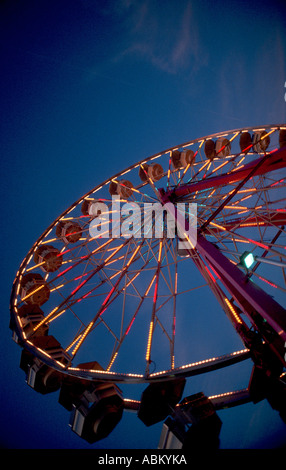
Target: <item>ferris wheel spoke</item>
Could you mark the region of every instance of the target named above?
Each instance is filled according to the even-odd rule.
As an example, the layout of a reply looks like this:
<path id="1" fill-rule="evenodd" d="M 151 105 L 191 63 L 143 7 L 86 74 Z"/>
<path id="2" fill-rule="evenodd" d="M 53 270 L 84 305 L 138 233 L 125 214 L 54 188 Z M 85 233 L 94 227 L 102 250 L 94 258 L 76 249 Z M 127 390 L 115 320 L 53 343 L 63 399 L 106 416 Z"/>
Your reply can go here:
<path id="1" fill-rule="evenodd" d="M 172 338 L 170 342 L 170 352 L 171 362 L 170 366 L 173 370 L 175 366 L 175 348 L 176 326 L 177 305 L 178 285 L 178 267 L 177 258 L 176 260 L 174 270 L 174 292 L 173 299 L 172 320 Z"/>
<path id="2" fill-rule="evenodd" d="M 113 365 L 117 357 L 124 340 L 128 334 L 141 307 L 144 301 L 147 297 L 156 277 L 155 273 L 143 296 L 139 295 L 140 301 L 135 313 L 131 319 L 124 332 L 122 334 L 123 328 L 123 316 L 122 314 L 121 330 L 120 339 L 118 339 L 117 344 L 115 344 L 114 348 L 107 370 L 109 371 Z M 123 291 L 126 293 L 126 289 L 132 282 L 134 278 L 138 276 L 139 272 L 137 272 L 129 282 L 122 287 L 121 291 L 117 292 L 116 297 Z M 145 263 L 140 269 L 141 272 L 146 266 L 151 262 L 149 258 Z M 112 301 L 111 299 L 106 305 L 107 309 Z M 164 328 L 160 322 L 160 324 L 164 332 L 167 332 Z M 157 322 L 158 318 L 154 314 L 155 321 Z M 124 312 L 124 305 L 123 307 L 123 314 Z M 159 310 L 163 305 L 158 308 Z M 166 303 L 170 299 L 167 299 Z"/>
<path id="3" fill-rule="evenodd" d="M 260 275 L 255 272 L 252 274 L 261 281 L 262 281 L 268 285 L 276 289 L 278 289 L 283 292 L 286 292 L 286 289 L 270 280 Z"/>
<path id="4" fill-rule="evenodd" d="M 125 266 L 114 286 L 110 291 L 104 300 L 95 316 L 90 322 L 86 328 L 81 338 L 72 352 L 72 357 L 74 358 L 79 349 L 88 335 L 92 330 L 98 318 L 100 318 L 107 308 L 107 305 L 118 286 L 121 280 L 125 275 L 126 271 L 133 261 L 134 258 L 142 245 L 144 240 L 137 246 L 136 250 L 135 250 Z M 125 245 L 129 240 L 128 240 L 121 245 Z"/>
<path id="5" fill-rule="evenodd" d="M 170 151 L 169 154 L 168 169 L 167 176 L 167 180 L 166 187 L 169 188 L 170 184 L 170 178 L 172 174 L 172 151 Z"/>
<path id="6" fill-rule="evenodd" d="M 158 290 L 160 271 L 161 266 L 162 246 L 163 243 L 161 239 L 159 243 L 158 263 L 155 275 L 154 274 L 154 279 L 155 283 L 154 287 L 153 302 L 151 318 L 149 326 L 149 330 L 148 337 L 146 353 L 146 369 L 145 373 L 147 377 L 149 374 L 149 368 L 151 360 L 150 358 L 151 356 L 151 350 L 153 338 L 154 330 L 154 325 L 156 309 L 157 302 L 158 296 Z"/>
<path id="7" fill-rule="evenodd" d="M 34 330 L 35 331 L 41 327 L 42 325 L 48 321 L 51 321 L 52 317 L 56 315 L 58 316 L 58 314 L 62 309 L 62 308 L 67 306 L 69 302 L 79 290 L 83 288 L 83 286 L 87 284 L 94 276 L 103 267 L 104 263 L 100 265 L 89 274 L 88 277 L 77 286 L 72 291 L 59 305 L 59 306 L 54 309 L 38 324 L 37 325 Z M 127 242 L 127 241 L 123 243 L 110 255 L 108 257 L 105 261 L 105 263 L 113 257 Z M 75 266 L 71 266 L 68 270 L 73 267 Z M 64 271 L 60 274 L 63 275 Z M 60 277 L 60 275 L 57 276 Z"/>
<path id="8" fill-rule="evenodd" d="M 138 305 L 128 324 L 117 345 L 115 349 L 114 350 L 107 369 L 109 371 L 114 363 L 114 362 L 118 355 L 120 349 L 125 339 L 129 333 L 140 310 L 149 293 L 150 290 L 155 280 L 156 274 L 154 274 L 154 275 L 146 288 L 144 293 L 141 297 Z"/>

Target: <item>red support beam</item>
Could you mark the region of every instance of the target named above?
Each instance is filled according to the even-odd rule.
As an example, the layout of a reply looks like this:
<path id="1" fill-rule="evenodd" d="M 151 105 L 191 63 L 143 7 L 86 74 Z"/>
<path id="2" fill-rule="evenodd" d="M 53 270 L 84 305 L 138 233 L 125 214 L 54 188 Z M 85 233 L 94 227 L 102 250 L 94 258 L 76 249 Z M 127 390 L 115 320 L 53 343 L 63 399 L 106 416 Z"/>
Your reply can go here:
<path id="1" fill-rule="evenodd" d="M 259 313 L 272 327 L 283 341 L 286 341 L 286 310 L 269 295 L 247 277 L 245 273 L 239 268 L 228 260 L 214 245 L 203 237 L 199 236 L 197 242 L 196 249 L 205 260 L 210 263 L 221 277 L 223 283 L 230 293 L 237 301 L 240 307 L 251 320 L 254 320 L 255 312 Z"/>
<path id="2" fill-rule="evenodd" d="M 286 225 L 286 212 L 278 209 L 277 211 L 273 210 L 274 211 L 269 211 L 263 215 L 259 215 L 250 217 L 246 217 L 233 219 L 228 222 L 224 223 L 220 222 L 220 226 L 212 226 L 210 232 L 221 232 L 225 230 L 230 231 L 238 227 L 240 228 L 260 226 L 262 227 L 269 226 L 273 226 L 280 227 Z"/>
<path id="3" fill-rule="evenodd" d="M 182 185 L 172 190 L 167 191 L 165 194 L 166 198 L 175 197 L 173 196 L 179 197 L 187 195 L 195 192 L 220 186 L 224 186 L 248 179 L 251 177 L 260 175 L 286 167 L 286 147 L 282 147 L 280 150 L 276 150 L 245 165 L 241 168 L 224 174 L 212 177 L 206 178 L 197 182 L 193 182 Z"/>

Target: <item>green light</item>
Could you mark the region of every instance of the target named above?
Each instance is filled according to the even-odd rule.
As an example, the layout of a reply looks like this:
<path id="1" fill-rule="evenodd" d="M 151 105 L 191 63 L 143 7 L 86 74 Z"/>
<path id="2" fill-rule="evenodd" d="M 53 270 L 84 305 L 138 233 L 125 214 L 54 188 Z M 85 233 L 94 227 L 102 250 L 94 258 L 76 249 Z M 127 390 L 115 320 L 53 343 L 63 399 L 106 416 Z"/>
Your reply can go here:
<path id="1" fill-rule="evenodd" d="M 242 256 L 240 258 L 240 263 L 245 267 L 248 269 L 254 264 L 255 260 L 255 259 L 254 255 L 250 252 L 244 252 Z"/>

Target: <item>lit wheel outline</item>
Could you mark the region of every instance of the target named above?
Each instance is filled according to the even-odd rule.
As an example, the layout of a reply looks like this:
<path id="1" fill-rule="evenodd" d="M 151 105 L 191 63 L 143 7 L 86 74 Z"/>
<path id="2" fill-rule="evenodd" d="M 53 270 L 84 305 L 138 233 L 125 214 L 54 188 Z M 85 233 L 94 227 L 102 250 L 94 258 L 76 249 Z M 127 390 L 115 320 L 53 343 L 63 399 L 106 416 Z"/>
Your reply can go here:
<path id="1" fill-rule="evenodd" d="M 11 324 L 20 345 L 58 372 L 77 377 L 116 382 L 149 382 L 189 376 L 225 366 L 249 357 L 248 348 L 221 355 L 188 362 L 177 361 L 175 322 L 178 316 L 176 308 L 180 291 L 175 278 L 181 264 L 190 264 L 190 256 L 178 260 L 176 247 L 177 239 L 133 239 L 128 240 L 108 239 L 97 239 L 90 242 L 89 225 L 91 218 L 83 207 L 90 199 L 105 201 L 108 205 L 111 200 L 109 190 L 121 181 L 117 187 L 123 197 L 129 196 L 126 201 L 140 204 L 158 201 L 158 188 L 170 189 L 181 186 L 187 182 L 197 183 L 232 172 L 281 146 L 281 135 L 285 134 L 285 125 L 269 125 L 258 128 L 247 128 L 223 132 L 190 141 L 145 159 L 133 165 L 92 189 L 61 214 L 38 239 L 22 262 L 14 282 L 11 298 Z M 283 272 L 286 263 L 283 245 L 275 237 L 278 232 L 284 237 L 285 209 L 285 198 L 282 194 L 285 189 L 285 178 L 279 169 L 273 172 L 260 174 L 251 179 L 217 217 L 212 219 L 204 233 L 233 263 L 238 264 L 244 251 L 240 246 L 256 254 L 259 267 L 250 275 L 265 288 L 285 293 L 285 280 Z M 120 355 L 143 306 L 154 314 L 146 316 L 148 327 L 141 334 L 145 343 L 141 371 L 116 369 Z M 44 326 L 52 332 L 55 326 L 69 311 L 73 321 L 78 320 L 81 325 L 68 341 L 55 335 L 62 347 L 64 360 L 54 357 L 40 347 L 33 340 Z M 228 186 L 213 186 L 205 187 L 179 200 L 198 203 L 198 227 L 203 226 L 221 202 L 238 185 L 236 181 Z M 81 369 L 76 366 L 79 354 L 88 343 L 91 336 L 101 328 L 115 340 L 106 361 L 92 353 L 92 359 L 101 363 L 105 370 Z M 218 273 L 194 258 L 195 266 L 199 263 L 207 281 L 190 288 L 193 296 L 201 285 L 210 287 L 233 324 L 246 321 L 219 285 Z M 83 301 L 88 302 L 95 296 L 101 300 L 101 305 L 94 317 L 80 319 L 77 307 Z M 160 330 L 170 351 L 168 357 L 169 366 L 164 362 L 167 355 L 157 361 L 153 354 L 155 342 L 155 331 Z M 21 317 L 19 312 L 23 304 L 39 305 L 44 312 L 42 320 L 29 321 L 25 315 Z M 113 328 L 104 318 L 104 313 L 112 310 L 119 297 L 124 303 L 120 318 L 120 333 L 117 322 Z M 279 273 L 277 282 L 259 274 L 259 269 L 267 263 Z M 57 252 L 51 263 L 38 251 L 51 245 Z M 37 273 L 42 275 L 44 281 L 33 279 L 32 288 L 23 289 L 23 279 Z M 127 315 L 126 297 L 136 297 L 140 306 Z M 147 170 L 153 162 L 162 166 L 163 176 L 158 179 Z M 164 308 L 172 306 L 168 328 L 160 316 Z M 152 371 L 150 366 L 161 361 L 163 365 L 160 370 Z M 242 148 L 239 144 L 241 137 L 246 138 L 247 145 Z M 144 283 L 142 279 L 149 270 L 149 280 Z M 159 277 L 165 288 L 161 294 Z M 248 135 L 253 136 L 250 145 L 247 139 Z M 79 231 L 72 223 L 80 224 Z M 125 267 L 130 260 L 130 269 Z M 141 261 L 140 267 L 133 264 Z M 154 299 L 154 288 L 158 292 Z"/>

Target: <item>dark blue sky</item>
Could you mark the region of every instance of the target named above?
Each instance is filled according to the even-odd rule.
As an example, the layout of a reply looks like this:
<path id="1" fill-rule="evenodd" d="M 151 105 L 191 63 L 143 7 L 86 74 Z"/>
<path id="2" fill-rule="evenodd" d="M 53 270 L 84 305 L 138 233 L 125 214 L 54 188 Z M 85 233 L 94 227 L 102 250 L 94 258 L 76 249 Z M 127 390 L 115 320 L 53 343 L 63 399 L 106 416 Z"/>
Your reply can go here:
<path id="1" fill-rule="evenodd" d="M 283 1 L 252 1 L 124 0 L 1 0 L 0 9 L 1 187 L 2 212 L 1 233 L 2 260 L 1 291 L 1 417 L 0 446 L 12 448 L 90 448 L 87 444 L 71 432 L 68 426 L 69 415 L 57 402 L 57 396 L 39 396 L 25 384 L 24 373 L 19 369 L 20 349 L 13 343 L 9 327 L 9 297 L 13 280 L 19 265 L 32 245 L 50 223 L 65 209 L 92 187 L 138 160 L 180 143 L 215 132 L 242 127 L 286 122 L 285 83 L 286 9 Z M 223 425 L 221 436 L 222 446 L 227 448 L 270 447 L 286 445 L 286 426 L 265 401 L 255 406 L 248 405 L 222 413 Z M 157 448 L 161 424 L 147 430 L 134 414 L 127 414 L 111 436 L 97 444 L 97 448 Z M 211 376 L 204 380 L 211 382 Z"/>

